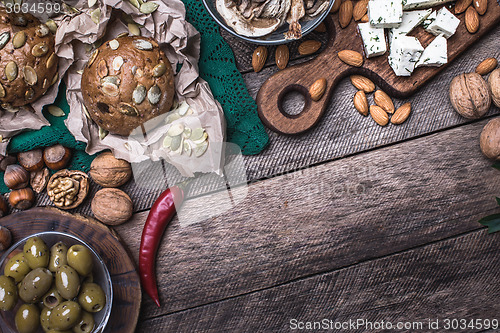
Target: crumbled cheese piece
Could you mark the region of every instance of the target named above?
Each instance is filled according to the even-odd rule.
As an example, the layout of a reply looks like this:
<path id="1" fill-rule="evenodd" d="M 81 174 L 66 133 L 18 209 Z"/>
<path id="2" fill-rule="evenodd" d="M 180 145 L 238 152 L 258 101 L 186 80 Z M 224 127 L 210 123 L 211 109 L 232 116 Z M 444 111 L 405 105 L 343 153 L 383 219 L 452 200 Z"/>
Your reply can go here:
<path id="1" fill-rule="evenodd" d="M 424 8 L 428 8 L 442 4 L 448 3 L 453 1 L 455 0 L 402 0 L 404 10 L 420 9 Z"/>
<path id="2" fill-rule="evenodd" d="M 403 13 L 402 22 L 400 26 L 392 29 L 394 34 L 395 33 L 408 34 L 416 27 L 422 23 L 431 13 L 433 9 L 429 9 L 425 10 L 409 11 Z"/>
<path id="3" fill-rule="evenodd" d="M 368 23 L 359 23 L 358 26 L 359 31 L 362 38 L 366 57 L 369 58 L 379 56 L 385 53 L 387 49 L 385 38 L 384 29 L 382 28 L 377 28 L 373 27 Z"/>
<path id="4" fill-rule="evenodd" d="M 444 36 L 440 35 L 435 38 L 425 49 L 415 67 L 429 66 L 440 67 L 448 62 L 447 49 L 447 40 Z"/>
<path id="5" fill-rule="evenodd" d="M 399 35 L 393 37 L 390 54 L 388 58 L 389 63 L 397 76 L 410 76 L 414 70 L 416 64 L 424 50 L 417 38 L 398 34 Z"/>
<path id="6" fill-rule="evenodd" d="M 455 34 L 456 30 L 460 23 L 460 20 L 446 8 L 442 7 L 437 13 L 436 19 L 426 28 L 426 32 L 427 31 L 437 36 L 442 34 L 445 38 L 449 38 Z"/>
<path id="7" fill-rule="evenodd" d="M 424 21 L 422 24 L 425 30 L 426 29 L 427 29 L 430 24 L 436 19 L 437 15 L 437 11 L 433 11 Z"/>
<path id="8" fill-rule="evenodd" d="M 368 4 L 368 15 L 370 20 L 370 24 L 374 27 L 381 28 L 393 28 L 397 27 L 401 24 L 402 20 L 403 12 L 403 8 L 401 0 L 370 0 Z"/>

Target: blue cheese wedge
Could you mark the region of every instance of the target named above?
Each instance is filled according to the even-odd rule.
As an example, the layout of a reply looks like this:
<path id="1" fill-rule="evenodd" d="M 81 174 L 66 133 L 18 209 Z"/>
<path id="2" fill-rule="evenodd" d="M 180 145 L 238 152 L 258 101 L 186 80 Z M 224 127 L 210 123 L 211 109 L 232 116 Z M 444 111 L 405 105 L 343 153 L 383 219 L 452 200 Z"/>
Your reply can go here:
<path id="1" fill-rule="evenodd" d="M 369 22 L 373 27 L 380 28 L 394 28 L 399 27 L 402 21 L 403 12 L 403 8 L 401 0 L 370 0 L 368 4 L 368 10 Z"/>
<path id="2" fill-rule="evenodd" d="M 444 4 L 451 2 L 456 0 L 402 0 L 403 4 L 403 9 L 405 10 L 420 9 L 428 8 L 439 5 Z"/>
<path id="3" fill-rule="evenodd" d="M 403 35 L 393 36 L 390 54 L 388 58 L 389 63 L 397 76 L 410 76 L 414 71 L 417 61 L 419 60 L 424 49 L 417 38 Z"/>
<path id="4" fill-rule="evenodd" d="M 447 40 L 444 36 L 440 35 L 435 38 L 425 49 L 415 67 L 429 66 L 440 67 L 448 62 L 447 49 Z"/>
<path id="5" fill-rule="evenodd" d="M 413 29 L 419 25 L 432 13 L 432 9 L 425 9 L 427 10 L 405 11 L 402 17 L 402 22 L 400 26 L 392 29 L 392 32 L 406 35 L 406 34 L 410 33 Z"/>
<path id="6" fill-rule="evenodd" d="M 386 42 L 385 39 L 384 28 L 376 28 L 371 26 L 369 22 L 365 23 L 359 23 L 358 26 L 359 31 L 362 38 L 366 57 L 369 58 L 379 56 L 384 54 L 387 50 Z"/>
<path id="7" fill-rule="evenodd" d="M 422 26 L 425 28 L 423 29 L 427 29 L 430 24 L 436 19 L 437 15 L 437 11 L 434 11 L 423 21 Z"/>
<path id="8" fill-rule="evenodd" d="M 456 30 L 460 23 L 460 20 L 446 8 L 444 7 L 437 12 L 436 19 L 431 23 L 429 25 L 426 29 L 426 31 L 438 36 L 442 34 L 445 38 L 449 38 L 455 34 Z"/>

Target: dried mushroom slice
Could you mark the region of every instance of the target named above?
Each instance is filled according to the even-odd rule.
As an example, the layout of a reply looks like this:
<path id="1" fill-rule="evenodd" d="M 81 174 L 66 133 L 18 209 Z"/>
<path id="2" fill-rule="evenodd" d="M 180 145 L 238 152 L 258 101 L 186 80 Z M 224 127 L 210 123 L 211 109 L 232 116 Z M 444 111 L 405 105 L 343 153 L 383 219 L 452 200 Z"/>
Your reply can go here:
<path id="1" fill-rule="evenodd" d="M 87 174 L 80 171 L 63 169 L 57 172 L 50 178 L 47 187 L 47 193 L 52 202 L 59 208 L 67 210 L 75 208 L 81 204 L 87 196 L 89 189 L 89 182 Z"/>

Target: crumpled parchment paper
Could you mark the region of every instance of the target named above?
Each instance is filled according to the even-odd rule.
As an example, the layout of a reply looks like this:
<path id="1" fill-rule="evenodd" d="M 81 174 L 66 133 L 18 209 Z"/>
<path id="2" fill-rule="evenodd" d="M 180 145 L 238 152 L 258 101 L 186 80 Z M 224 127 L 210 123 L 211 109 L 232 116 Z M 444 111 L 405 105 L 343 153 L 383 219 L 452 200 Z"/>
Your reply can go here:
<path id="1" fill-rule="evenodd" d="M 147 15 L 143 14 L 126 0 L 99 0 L 101 12 L 100 22 L 97 26 L 90 17 L 86 0 L 80 1 L 75 5 L 82 13 L 61 20 L 56 38 L 56 49 L 60 57 L 75 60 L 67 72 L 67 98 L 71 111 L 65 124 L 76 139 L 87 143 L 87 152 L 91 154 L 110 148 L 116 157 L 133 162 L 139 162 L 149 159 L 155 160 L 164 159 L 175 166 L 183 176 L 193 176 L 195 172 L 215 172 L 221 175 L 221 166 L 223 159 L 222 143 L 224 139 L 225 126 L 222 108 L 214 98 L 207 83 L 198 76 L 198 63 L 200 47 L 200 35 L 185 19 L 185 9 L 181 0 L 171 0 L 155 1 L 160 6 L 153 14 Z M 104 139 L 100 139 L 98 126 L 85 115 L 80 88 L 81 76 L 80 72 L 84 67 L 91 52 L 86 44 L 110 40 L 124 32 L 128 32 L 127 21 L 122 17 L 124 12 L 136 23 L 142 25 L 141 35 L 156 39 L 172 64 L 175 74 L 178 63 L 183 65 L 175 77 L 175 89 L 177 102 L 187 102 L 193 110 L 194 114 L 175 120 L 171 125 L 162 120 L 157 127 L 148 131 L 146 136 L 123 136 L 108 134 Z M 179 122 L 191 127 L 196 126 L 204 128 L 209 135 L 209 148 L 205 154 L 199 157 L 168 153 L 161 145 L 169 126 Z M 168 113 L 159 117 L 167 118 Z"/>

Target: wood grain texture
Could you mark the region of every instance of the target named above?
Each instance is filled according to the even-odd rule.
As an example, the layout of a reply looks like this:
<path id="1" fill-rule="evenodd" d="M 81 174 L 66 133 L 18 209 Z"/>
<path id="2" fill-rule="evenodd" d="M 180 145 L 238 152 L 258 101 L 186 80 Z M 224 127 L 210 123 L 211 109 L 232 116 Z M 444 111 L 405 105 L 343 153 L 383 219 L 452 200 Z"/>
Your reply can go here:
<path id="1" fill-rule="evenodd" d="M 7 227 L 11 232 L 15 242 L 34 233 L 45 231 L 56 231 L 68 233 L 80 238 L 89 244 L 101 257 L 106 264 L 112 280 L 114 297 L 111 317 L 104 333 L 118 332 L 125 333 L 133 333 L 138 319 L 142 296 L 138 274 L 126 248 L 122 244 L 120 238 L 113 230 L 92 219 L 62 211 L 55 208 L 42 208 L 38 207 L 22 212 L 12 214 L 0 219 L 0 225 Z"/>
<path id="2" fill-rule="evenodd" d="M 439 67 L 423 67 L 416 69 L 410 77 L 399 77 L 395 75 L 387 60 L 388 53 L 382 56 L 366 59 L 362 67 L 355 67 L 345 64 L 338 58 L 337 53 L 342 50 L 353 50 L 363 54 L 363 44 L 361 38 L 357 32 L 357 24 L 353 22 L 343 30 L 339 25 L 337 13 L 325 20 L 329 34 L 329 40 L 324 51 L 311 61 L 279 71 L 264 82 L 259 91 L 256 98 L 259 115 L 264 124 L 274 131 L 284 134 L 296 134 L 303 133 L 317 124 L 326 108 L 335 87 L 342 78 L 354 74 L 361 74 L 371 79 L 383 90 L 393 97 L 406 98 L 413 94 L 437 74 L 444 69 L 446 65 Z M 457 15 L 461 22 L 455 34 L 448 39 L 448 63 L 450 63 L 459 55 L 500 22 L 500 9 L 495 0 L 488 0 L 490 9 L 481 18 L 481 24 L 479 30 L 474 34 L 470 34 L 465 27 L 463 14 Z M 291 116 L 283 111 L 282 102 L 285 94 L 291 91 L 297 91 L 303 95 L 306 101 L 302 113 Z M 328 83 L 326 97 L 316 102 L 311 100 L 308 90 L 312 83 L 320 78 L 326 78 Z M 425 48 L 435 37 L 426 32 L 422 27 L 418 27 L 413 33 Z"/>
<path id="3" fill-rule="evenodd" d="M 444 132 L 284 175 L 250 185 L 247 197 L 228 211 L 197 223 L 190 224 L 189 214 L 183 221 L 174 220 L 167 230 L 158 253 L 157 270 L 162 308 L 158 308 L 145 297 L 142 315 L 143 320 L 252 292 L 394 253 L 480 228 L 478 218 L 497 210 L 494 195 L 498 195 L 500 180 L 499 174 L 481 154 L 478 145 L 479 134 L 485 121 Z M 133 221 L 115 228 L 137 258 L 140 234 L 148 212 L 134 215 Z M 187 201 L 182 211 L 193 214 L 192 218 L 220 202 L 222 196 L 212 198 L 209 202 L 199 199 Z M 237 197 L 242 188 L 232 190 L 233 197 Z"/>
<path id="4" fill-rule="evenodd" d="M 137 332 L 291 332 L 290 320 L 309 321 L 320 321 L 324 319 L 341 322 L 360 319 L 372 322 L 388 321 L 395 325 L 399 322 L 422 322 L 422 330 L 416 326 L 412 329 L 394 330 L 398 332 L 444 332 L 444 319 L 454 318 L 471 320 L 481 318 L 498 319 L 500 286 L 497 282 L 500 269 L 498 262 L 498 249 L 500 245 L 500 234 L 490 235 L 482 230 L 402 253 L 314 276 L 275 287 L 173 314 L 144 321 L 139 324 Z M 367 325 L 345 331 L 354 332 L 388 332 L 392 330 L 377 330 Z M 438 319 L 441 325 L 439 330 L 431 330 L 428 326 L 429 319 Z M 459 332 L 478 332 L 483 330 L 468 328 Z M 317 333 L 322 330 L 309 330 Z"/>

